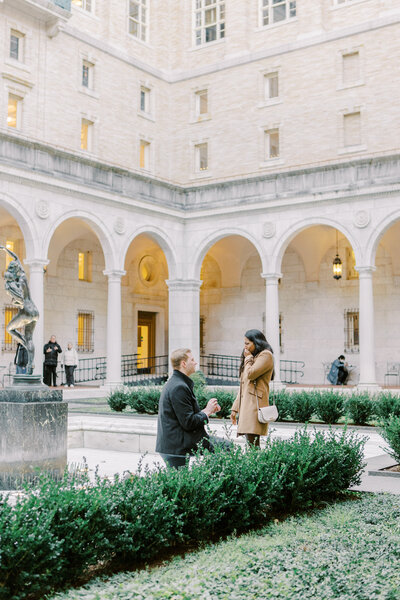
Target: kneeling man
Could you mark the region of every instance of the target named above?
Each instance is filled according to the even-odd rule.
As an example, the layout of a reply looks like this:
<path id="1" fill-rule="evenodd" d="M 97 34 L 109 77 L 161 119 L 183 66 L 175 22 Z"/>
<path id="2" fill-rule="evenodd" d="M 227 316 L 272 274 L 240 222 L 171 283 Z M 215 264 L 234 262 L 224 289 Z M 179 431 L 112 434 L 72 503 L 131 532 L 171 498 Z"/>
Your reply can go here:
<path id="1" fill-rule="evenodd" d="M 216 398 L 211 398 L 205 408 L 201 411 L 193 392 L 194 383 L 190 376 L 196 369 L 197 364 L 190 349 L 178 349 L 171 353 L 171 363 L 174 370 L 172 375 L 163 388 L 160 399 L 157 427 L 157 435 L 156 450 L 170 467 L 178 468 L 185 465 L 187 455 L 193 455 L 201 441 L 203 447 L 212 451 L 213 447 L 204 426 L 208 421 L 208 417 L 221 409 Z"/>

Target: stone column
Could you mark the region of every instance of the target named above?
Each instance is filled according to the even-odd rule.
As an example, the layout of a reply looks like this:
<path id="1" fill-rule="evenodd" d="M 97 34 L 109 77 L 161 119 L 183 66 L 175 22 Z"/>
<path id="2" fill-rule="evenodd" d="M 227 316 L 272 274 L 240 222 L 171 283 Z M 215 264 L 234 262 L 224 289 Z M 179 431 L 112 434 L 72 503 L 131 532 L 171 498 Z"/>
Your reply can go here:
<path id="1" fill-rule="evenodd" d="M 283 387 L 280 377 L 280 354 L 279 331 L 279 294 L 278 290 L 279 280 L 283 275 L 280 273 L 263 273 L 262 276 L 265 280 L 266 284 L 266 298 L 265 313 L 266 317 L 265 321 L 266 325 L 266 336 L 274 351 L 275 365 L 274 364 L 275 373 L 273 385 L 275 389 Z"/>
<path id="2" fill-rule="evenodd" d="M 126 272 L 122 270 L 102 271 L 108 278 L 108 293 L 107 316 L 107 367 L 106 386 L 112 389 L 122 384 L 121 373 L 121 278 Z"/>
<path id="3" fill-rule="evenodd" d="M 39 312 L 39 318 L 36 325 L 33 336 L 33 341 L 35 348 L 34 367 L 33 374 L 42 375 L 43 368 L 44 324 L 44 279 L 45 267 L 49 264 L 49 260 L 45 259 L 34 259 L 25 259 L 23 263 L 29 267 L 29 286 L 31 297 Z"/>
<path id="4" fill-rule="evenodd" d="M 201 280 L 190 280 L 177 279 L 166 281 L 169 291 L 169 356 L 173 350 L 180 348 L 190 348 L 197 362 L 200 363 L 200 338 L 199 334 L 200 328 L 200 296 L 199 292 L 202 282 Z"/>
<path id="5" fill-rule="evenodd" d="M 375 358 L 374 323 L 373 284 L 373 272 L 376 268 L 372 266 L 361 266 L 355 268 L 359 273 L 359 341 L 360 363 L 360 375 L 358 387 L 361 389 L 377 389 L 376 377 Z"/>

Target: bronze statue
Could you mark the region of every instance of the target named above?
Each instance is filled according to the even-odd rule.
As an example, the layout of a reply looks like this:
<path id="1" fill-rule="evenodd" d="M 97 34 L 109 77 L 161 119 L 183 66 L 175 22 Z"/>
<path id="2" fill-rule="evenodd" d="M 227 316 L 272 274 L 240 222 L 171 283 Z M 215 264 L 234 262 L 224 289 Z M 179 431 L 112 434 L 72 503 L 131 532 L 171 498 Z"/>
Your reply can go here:
<path id="1" fill-rule="evenodd" d="M 27 278 L 23 267 L 17 255 L 9 249 L 0 245 L 0 248 L 7 252 L 13 259 L 9 264 L 4 274 L 5 284 L 5 289 L 12 299 L 12 303 L 19 308 L 18 312 L 9 323 L 7 326 L 8 333 L 20 342 L 26 348 L 28 355 L 27 374 L 32 374 L 34 366 L 33 362 L 35 350 L 32 338 L 33 334 L 39 315 L 37 308 L 31 298 Z M 24 334 L 17 330 L 24 327 Z"/>

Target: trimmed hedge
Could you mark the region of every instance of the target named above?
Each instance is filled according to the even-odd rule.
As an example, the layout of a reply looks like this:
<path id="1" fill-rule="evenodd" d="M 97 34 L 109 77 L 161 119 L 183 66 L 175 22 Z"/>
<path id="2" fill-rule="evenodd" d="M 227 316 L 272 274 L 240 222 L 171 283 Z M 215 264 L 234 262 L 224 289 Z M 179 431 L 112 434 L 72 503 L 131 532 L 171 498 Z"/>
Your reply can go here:
<path id="1" fill-rule="evenodd" d="M 388 454 L 394 458 L 400 464 L 400 417 L 392 415 L 390 418 L 385 421 L 380 429 L 380 433 L 390 447 Z"/>
<path id="2" fill-rule="evenodd" d="M 284 389 L 277 391 L 272 391 L 270 397 L 270 404 L 276 404 L 279 412 L 279 421 L 292 421 L 304 423 L 314 420 L 319 420 L 328 424 L 334 424 L 344 417 L 346 421 L 351 421 L 357 425 L 365 425 L 376 421 L 385 422 L 393 416 L 400 417 L 400 398 L 389 392 L 383 392 L 372 397 L 367 393 L 355 393 L 347 395 L 332 390 L 290 391 Z M 162 386 L 144 386 L 117 390 L 111 393 L 107 399 L 111 410 L 122 411 L 129 407 L 135 412 L 156 415 Z M 205 386 L 205 380 L 202 373 L 197 372 L 191 377 L 195 378 L 195 393 L 201 408 L 204 408 L 211 397 L 216 397 L 221 407 L 221 411 L 212 417 L 229 418 L 232 405 L 236 396 L 236 392 L 220 388 L 212 391 Z"/>
<path id="3" fill-rule="evenodd" d="M 179 544 L 198 542 L 262 524 L 279 514 L 309 507 L 317 501 L 330 499 L 360 481 L 360 472 L 363 467 L 363 441 L 353 434 L 315 433 L 313 437 L 304 430 L 296 432 L 291 440 L 268 440 L 266 450 L 251 449 L 244 451 L 236 446 L 228 452 L 207 453 L 192 465 L 178 470 L 164 469 L 122 479 L 116 476 L 112 481 L 98 478 L 93 486 L 85 479 L 66 475 L 62 483 L 44 479 L 39 488 L 19 498 L 14 508 L 4 499 L 0 501 L 0 600 L 19 600 L 42 597 L 53 590 L 64 587 L 103 562 L 112 560 L 133 564 L 152 559 Z"/>

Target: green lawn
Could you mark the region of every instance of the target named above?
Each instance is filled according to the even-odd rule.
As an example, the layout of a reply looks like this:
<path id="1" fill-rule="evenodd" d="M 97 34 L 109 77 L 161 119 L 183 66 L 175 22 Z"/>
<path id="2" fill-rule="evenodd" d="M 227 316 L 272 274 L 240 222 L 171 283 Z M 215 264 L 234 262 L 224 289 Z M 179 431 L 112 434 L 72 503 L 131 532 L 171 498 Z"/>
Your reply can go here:
<path id="1" fill-rule="evenodd" d="M 186 558 L 175 558 L 160 567 L 117 575 L 105 580 L 98 580 L 84 588 L 53 596 L 53 600 L 156 600 L 267 600 L 271 599 L 310 600 L 329 600 L 333 598 L 343 600 L 398 600 L 400 596 L 400 496 L 385 494 L 364 494 L 357 499 L 339 503 L 314 512 L 311 516 L 292 517 L 284 522 L 273 522 L 260 531 L 208 546 L 197 552 L 187 554 Z"/>

